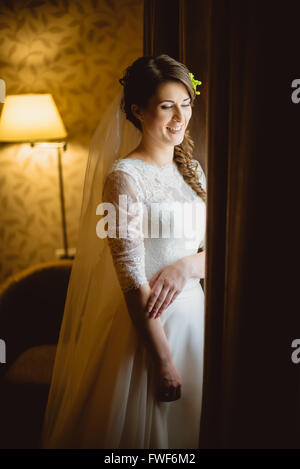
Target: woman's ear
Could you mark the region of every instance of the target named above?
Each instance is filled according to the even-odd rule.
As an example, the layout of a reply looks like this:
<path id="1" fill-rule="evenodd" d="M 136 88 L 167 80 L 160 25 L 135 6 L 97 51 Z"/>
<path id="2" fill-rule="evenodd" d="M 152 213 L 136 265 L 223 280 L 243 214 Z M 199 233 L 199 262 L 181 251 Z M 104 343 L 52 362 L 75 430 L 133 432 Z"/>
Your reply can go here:
<path id="1" fill-rule="evenodd" d="M 134 116 L 141 121 L 143 121 L 143 117 L 141 112 L 139 108 L 136 104 L 132 104 L 131 106 L 131 110 Z"/>

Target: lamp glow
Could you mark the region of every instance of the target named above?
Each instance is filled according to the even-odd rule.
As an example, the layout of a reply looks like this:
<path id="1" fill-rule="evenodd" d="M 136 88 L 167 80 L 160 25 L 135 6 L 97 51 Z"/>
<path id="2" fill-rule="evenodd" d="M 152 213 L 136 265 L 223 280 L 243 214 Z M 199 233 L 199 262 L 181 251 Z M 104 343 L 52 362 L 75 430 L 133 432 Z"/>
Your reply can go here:
<path id="1" fill-rule="evenodd" d="M 68 248 L 63 181 L 61 149 L 62 145 L 59 141 L 67 137 L 67 133 L 63 122 L 54 100 L 51 94 L 22 94 L 18 95 L 7 95 L 0 119 L 0 142 L 15 143 L 24 143 L 29 142 L 33 145 L 37 142 L 53 141 L 57 149 L 59 183 L 62 229 L 64 249 L 61 259 L 69 259 L 73 257 L 69 255 Z M 63 145 L 64 151 L 67 145 Z"/>
<path id="2" fill-rule="evenodd" d="M 7 95 L 1 116 L 0 125 L 0 141 L 5 142 L 35 142 L 64 139 L 67 135 L 64 124 L 51 94 L 22 94 L 18 95 Z"/>

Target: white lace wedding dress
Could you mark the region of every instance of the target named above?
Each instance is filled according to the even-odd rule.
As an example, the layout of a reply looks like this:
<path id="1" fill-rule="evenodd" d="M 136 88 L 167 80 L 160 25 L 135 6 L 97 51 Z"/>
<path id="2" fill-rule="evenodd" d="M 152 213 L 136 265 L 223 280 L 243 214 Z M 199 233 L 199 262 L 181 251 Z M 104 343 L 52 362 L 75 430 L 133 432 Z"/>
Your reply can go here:
<path id="1" fill-rule="evenodd" d="M 204 294 L 198 278 L 190 278 L 181 292 L 159 319 L 164 327 L 174 362 L 182 378 L 182 395 L 180 399 L 170 402 L 161 402 L 156 400 L 151 362 L 126 308 L 125 301 L 121 302 L 110 322 L 102 331 L 101 356 L 95 350 L 93 358 L 95 372 L 87 394 L 82 400 L 76 421 L 61 428 L 59 442 L 49 441 L 48 447 L 61 447 L 121 449 L 142 448 L 174 449 L 179 448 L 194 449 L 198 447 L 201 415 L 204 335 Z M 115 230 L 120 233 L 124 219 L 119 215 L 116 225 L 109 225 L 107 241 L 120 285 L 123 292 L 148 282 L 159 269 L 183 257 L 197 253 L 199 247 L 205 248 L 205 223 L 206 218 L 205 203 L 184 180 L 174 161 L 170 164 L 160 167 L 133 158 L 122 158 L 115 161 L 107 177 L 102 199 L 122 212 L 122 204 L 118 195 L 126 196 L 128 204 L 127 216 L 128 238 L 114 237 Z M 199 163 L 197 170 L 202 187 L 206 190 L 206 182 L 204 173 Z M 181 211 L 171 210 L 179 204 L 187 203 L 183 219 Z M 94 307 L 93 315 L 97 319 L 97 312 Z M 182 228 L 191 229 L 181 232 Z"/>

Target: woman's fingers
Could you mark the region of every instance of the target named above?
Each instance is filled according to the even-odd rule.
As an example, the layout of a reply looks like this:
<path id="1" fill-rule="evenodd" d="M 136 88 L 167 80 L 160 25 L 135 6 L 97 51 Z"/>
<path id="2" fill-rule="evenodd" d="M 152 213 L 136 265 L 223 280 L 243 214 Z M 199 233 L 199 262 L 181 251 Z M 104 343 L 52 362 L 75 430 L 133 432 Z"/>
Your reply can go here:
<path id="1" fill-rule="evenodd" d="M 160 316 L 167 308 L 172 301 L 173 295 L 174 297 L 175 290 L 171 289 L 170 289 L 167 294 L 164 301 L 163 301 L 161 305 L 154 316 L 156 318 Z"/>
<path id="2" fill-rule="evenodd" d="M 156 395 L 158 400 L 167 402 L 176 400 L 181 397 L 181 389 L 182 383 L 180 375 L 173 362 L 171 360 L 170 362 L 163 364 L 158 365 L 158 368 L 155 368 L 155 379 L 157 380 L 156 385 Z"/>
<path id="3" fill-rule="evenodd" d="M 150 318 L 152 315 L 152 310 L 156 302 L 158 297 L 159 297 L 161 290 L 159 287 L 156 287 L 155 290 L 152 291 L 148 300 L 147 310 L 149 314 Z"/>
<path id="4" fill-rule="evenodd" d="M 158 270 L 160 271 L 157 271 L 155 275 L 150 279 L 149 284 L 152 289 L 153 286 L 160 274 L 162 269 Z"/>
<path id="5" fill-rule="evenodd" d="M 179 385 L 176 389 L 175 395 L 176 394 L 175 398 L 178 399 L 182 398 L 181 397 L 181 385 Z"/>
<path id="6" fill-rule="evenodd" d="M 178 295 L 180 292 L 181 291 L 171 290 L 172 294 L 170 294 L 169 301 L 165 304 L 167 305 L 163 305 L 157 313 L 155 317 L 156 318 L 157 318 L 173 303 L 175 299 Z"/>
<path id="7" fill-rule="evenodd" d="M 177 388 L 172 386 L 169 389 L 169 401 L 177 400 L 176 399 L 176 392 Z"/>
<path id="8" fill-rule="evenodd" d="M 181 398 L 181 385 L 176 386 L 178 387 L 171 386 L 167 387 L 161 389 L 158 396 L 158 400 L 165 402 L 169 402 L 177 400 Z"/>
<path id="9" fill-rule="evenodd" d="M 168 287 L 163 287 L 159 293 L 155 293 L 155 295 L 153 299 L 150 299 L 150 302 L 148 307 L 149 315 L 150 318 L 156 315 L 157 312 L 161 306 L 165 299 L 167 295 L 169 290 Z M 151 308 L 150 312 L 149 309 L 149 308 Z"/>

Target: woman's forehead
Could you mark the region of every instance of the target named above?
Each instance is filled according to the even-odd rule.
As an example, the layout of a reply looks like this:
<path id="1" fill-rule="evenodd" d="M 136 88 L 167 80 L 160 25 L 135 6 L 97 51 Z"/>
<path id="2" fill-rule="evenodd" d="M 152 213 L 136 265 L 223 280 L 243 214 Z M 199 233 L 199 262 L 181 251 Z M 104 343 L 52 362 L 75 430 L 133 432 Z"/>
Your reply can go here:
<path id="1" fill-rule="evenodd" d="M 153 96 L 153 101 L 159 102 L 165 100 L 173 100 L 175 101 L 183 99 L 190 97 L 187 89 L 184 84 L 176 82 L 168 82 L 162 84 L 158 86 L 155 96 Z"/>

